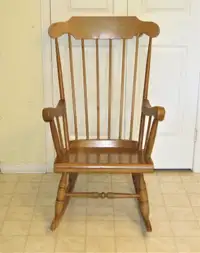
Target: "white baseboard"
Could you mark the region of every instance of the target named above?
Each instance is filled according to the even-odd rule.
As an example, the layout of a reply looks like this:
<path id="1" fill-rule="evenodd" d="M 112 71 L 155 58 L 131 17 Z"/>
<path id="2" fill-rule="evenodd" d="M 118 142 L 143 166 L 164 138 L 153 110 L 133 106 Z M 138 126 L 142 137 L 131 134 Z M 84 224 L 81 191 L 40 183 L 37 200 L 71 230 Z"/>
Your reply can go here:
<path id="1" fill-rule="evenodd" d="M 45 164 L 15 164 L 3 164 L 3 163 L 0 165 L 1 173 L 46 173 L 47 171 L 47 165 Z"/>

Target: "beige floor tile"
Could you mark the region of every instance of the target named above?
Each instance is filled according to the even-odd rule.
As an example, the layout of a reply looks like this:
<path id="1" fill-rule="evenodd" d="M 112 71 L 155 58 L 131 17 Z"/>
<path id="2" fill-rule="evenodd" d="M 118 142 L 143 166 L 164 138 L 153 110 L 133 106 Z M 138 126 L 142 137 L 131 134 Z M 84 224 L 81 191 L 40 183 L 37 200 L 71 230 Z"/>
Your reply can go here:
<path id="1" fill-rule="evenodd" d="M 77 181 L 75 185 L 74 191 L 80 192 L 83 191 L 88 191 L 88 183 L 83 181 Z M 91 184 L 91 188 L 93 183 L 93 185 L 96 183 L 92 182 L 89 184 Z M 98 182 L 97 185 L 98 183 L 98 185 L 102 183 Z"/>
<path id="2" fill-rule="evenodd" d="M 24 253 L 34 253 L 38 252 L 45 253 L 53 253 L 55 248 L 55 242 L 56 242 L 54 237 L 52 236 L 43 236 L 39 235 L 41 236 L 28 236 L 27 241 L 25 248 L 25 249 Z"/>
<path id="3" fill-rule="evenodd" d="M 30 221 L 32 219 L 33 215 L 34 208 L 33 207 L 19 206 L 14 206 L 16 207 L 10 206 L 6 214 L 5 219 L 5 220 L 14 221 Z"/>
<path id="4" fill-rule="evenodd" d="M 140 222 L 141 221 L 131 221 L 133 222 L 127 221 L 115 221 L 115 235 L 118 236 L 138 236 L 143 237 L 143 232 L 142 226 Z"/>
<path id="5" fill-rule="evenodd" d="M 86 224 L 86 232 L 88 236 L 114 236 L 114 222 L 112 221 L 88 221 Z"/>
<path id="6" fill-rule="evenodd" d="M 180 175 L 180 171 L 176 170 L 156 170 L 156 174 L 158 177 L 161 176 L 176 176 Z"/>
<path id="7" fill-rule="evenodd" d="M 45 173 L 47 174 L 43 174 L 41 181 L 44 182 L 53 182 L 51 181 L 56 182 L 54 181 L 59 182 L 60 181 L 61 175 L 62 174 L 54 173 Z"/>
<path id="8" fill-rule="evenodd" d="M 35 206 L 36 202 L 37 193 L 33 193 L 35 194 L 14 194 L 12 199 L 10 203 L 10 206 Z"/>
<path id="9" fill-rule="evenodd" d="M 114 208 L 121 208 L 123 207 L 127 209 L 130 209 L 134 207 L 138 207 L 137 203 L 138 205 L 138 203 L 136 199 L 129 198 L 131 199 L 114 199 L 113 202 Z"/>
<path id="10" fill-rule="evenodd" d="M 113 192 L 126 193 L 134 193 L 135 191 L 134 186 L 129 184 L 125 182 L 118 182 L 120 183 L 113 182 L 112 185 L 112 190 Z"/>
<path id="11" fill-rule="evenodd" d="M 15 188 L 15 193 L 24 194 L 35 194 L 37 191 L 38 193 L 39 183 L 40 182 L 18 182 Z"/>
<path id="12" fill-rule="evenodd" d="M 12 194 L 0 194 L 0 207 L 9 206 L 10 203 L 13 196 Z"/>
<path id="13" fill-rule="evenodd" d="M 36 207 L 37 205 L 42 206 L 52 206 L 52 208 L 55 204 L 56 198 L 56 192 L 55 194 L 49 193 L 51 194 L 45 193 L 39 193 L 37 196 L 36 203 Z"/>
<path id="14" fill-rule="evenodd" d="M 159 181 L 159 177 L 155 174 L 157 173 L 146 173 L 148 174 L 144 174 L 144 178 L 146 183 L 149 185 L 150 184 L 157 184 Z"/>
<path id="15" fill-rule="evenodd" d="M 185 189 L 182 183 L 176 182 L 165 182 L 161 183 L 161 190 L 163 194 L 167 194 L 172 193 L 173 195 L 173 193 L 177 194 L 181 193 L 185 193 Z"/>
<path id="16" fill-rule="evenodd" d="M 1 235 L 7 236 L 22 235 L 28 235 L 28 233 L 30 226 L 30 221 L 4 221 L 1 232 Z"/>
<path id="17" fill-rule="evenodd" d="M 161 183 L 166 182 L 181 182 L 181 178 L 179 174 L 176 174 L 174 175 L 170 173 L 160 173 L 158 176 L 158 178 Z"/>
<path id="18" fill-rule="evenodd" d="M 86 232 L 86 222 L 82 221 L 65 221 L 64 223 L 62 220 L 59 226 L 59 235 L 62 236 L 85 236 Z"/>
<path id="19" fill-rule="evenodd" d="M 199 220 L 200 220 L 200 206 L 197 206 L 192 208 L 196 218 Z"/>
<path id="20" fill-rule="evenodd" d="M 7 206 L 0 206 L 0 222 L 3 221 L 6 215 L 8 208 Z"/>
<path id="21" fill-rule="evenodd" d="M 166 206 L 179 207 L 190 207 L 190 202 L 186 194 L 163 194 L 164 199 L 165 203 Z"/>
<path id="22" fill-rule="evenodd" d="M 88 191 L 94 192 L 98 191 L 96 192 L 106 192 L 111 191 L 111 185 L 110 183 L 98 182 L 89 182 L 88 185 Z"/>
<path id="23" fill-rule="evenodd" d="M 34 208 L 33 219 L 33 220 L 44 221 L 51 221 L 53 219 L 55 210 L 54 206 L 42 206 L 38 205 Z"/>
<path id="24" fill-rule="evenodd" d="M 131 236 L 132 237 L 116 237 L 116 246 L 117 252 L 123 253 L 134 252 L 138 252 L 136 253 L 142 252 L 146 252 L 146 248 L 144 240 L 142 237 L 135 237 L 135 238 Z"/>
<path id="25" fill-rule="evenodd" d="M 81 205 L 69 205 L 67 208 L 63 217 L 63 220 L 80 221 L 85 221 L 86 219 L 86 214 L 87 206 Z"/>
<path id="26" fill-rule="evenodd" d="M 87 220 L 98 220 L 96 221 L 105 220 L 113 220 L 114 215 L 113 208 L 113 200 L 109 199 L 88 199 L 87 212 Z"/>
<path id="27" fill-rule="evenodd" d="M 58 237 L 55 250 L 55 253 L 66 253 L 71 252 L 69 253 L 76 252 L 85 252 L 85 237 L 69 237 L 63 236 L 65 237 Z"/>
<path id="28" fill-rule="evenodd" d="M 47 221 L 35 221 L 37 220 L 33 221 L 32 220 L 29 232 L 29 235 L 36 236 L 43 235 L 41 236 L 51 235 L 53 236 L 57 234 L 58 233 L 58 229 L 52 233 L 52 231 L 50 229 L 51 222 Z"/>
<path id="29" fill-rule="evenodd" d="M 55 183 L 54 181 L 52 182 L 41 182 L 40 185 L 39 190 L 39 194 L 51 194 L 55 196 L 57 194 L 58 184 L 55 180 Z"/>
<path id="30" fill-rule="evenodd" d="M 171 223 L 171 227 L 173 232 L 175 236 L 182 236 L 182 237 L 186 236 L 191 237 L 200 236 L 200 226 L 197 221 L 172 221 Z"/>
<path id="31" fill-rule="evenodd" d="M 40 182 L 43 176 L 43 175 L 42 173 L 38 174 L 40 173 L 29 173 L 27 174 L 20 174 L 18 175 L 19 181 L 24 182 Z"/>
<path id="32" fill-rule="evenodd" d="M 187 193 L 190 194 L 200 194 L 200 183 L 190 182 L 184 182 L 183 184 Z"/>
<path id="33" fill-rule="evenodd" d="M 109 174 L 89 174 L 88 177 L 88 182 L 99 182 L 110 183 L 111 181 L 111 175 Z"/>
<path id="34" fill-rule="evenodd" d="M 159 182 L 153 183 L 150 182 L 149 184 L 147 181 L 146 185 L 148 193 L 153 195 L 156 194 L 162 194 L 160 184 Z"/>
<path id="35" fill-rule="evenodd" d="M 192 207 L 166 207 L 168 213 L 169 219 L 169 220 L 174 221 L 192 221 L 196 220 L 196 218 L 192 209 Z"/>
<path id="36" fill-rule="evenodd" d="M 199 182 L 199 176 L 198 178 L 197 174 L 190 172 L 192 173 L 188 173 L 187 175 L 187 173 L 184 175 L 185 174 L 181 175 L 181 177 L 182 181 L 185 182 Z"/>
<path id="37" fill-rule="evenodd" d="M 0 236 L 0 253 L 19 253 L 24 252 L 25 245 L 27 238 L 26 236 Z"/>
<path id="38" fill-rule="evenodd" d="M 88 200 L 90 199 L 86 198 L 71 198 L 69 202 L 69 205 L 67 206 L 72 207 L 70 206 L 77 207 L 78 206 L 79 207 L 83 206 L 87 206 Z"/>
<path id="39" fill-rule="evenodd" d="M 138 207 L 137 203 L 135 199 L 115 199 L 113 203 L 114 203 L 114 219 L 117 220 L 125 220 L 129 221 L 140 220 L 139 208 Z"/>
<path id="40" fill-rule="evenodd" d="M 112 174 L 111 177 L 111 179 L 113 183 L 116 182 L 122 182 L 123 184 L 123 182 L 127 183 L 131 177 L 130 175 L 126 175 L 116 174 Z"/>
<path id="41" fill-rule="evenodd" d="M 165 207 L 163 206 L 158 206 L 150 205 L 150 220 L 153 221 L 153 220 L 158 221 L 167 221 L 168 219 L 168 215 Z"/>
<path id="42" fill-rule="evenodd" d="M 117 220 L 132 221 L 136 220 L 139 221 L 140 219 L 139 208 L 134 205 L 130 206 L 132 207 L 128 206 L 126 206 L 116 207 L 114 209 L 114 219 Z"/>
<path id="43" fill-rule="evenodd" d="M 113 207 L 114 203 L 115 202 L 111 199 L 96 199 L 88 198 L 87 201 L 87 208 L 99 206 L 98 207 L 104 206 L 102 207 Z"/>
<path id="44" fill-rule="evenodd" d="M 15 185 L 16 187 L 16 182 L 0 182 L 0 193 L 1 195 L 8 194 L 12 194 L 15 189 L 16 191 Z"/>
<path id="45" fill-rule="evenodd" d="M 175 239 L 178 250 L 178 252 L 183 253 L 187 253 L 191 252 L 192 253 L 196 253 L 200 252 L 200 237 L 176 237 Z"/>
<path id="46" fill-rule="evenodd" d="M 82 182 L 87 183 L 88 181 L 89 174 L 79 174 L 77 178 L 77 181 L 75 182 L 79 182 L 77 183 Z"/>
<path id="47" fill-rule="evenodd" d="M 19 174 L 0 174 L 0 183 L 3 182 L 8 182 L 6 183 L 11 182 L 17 182 L 19 178 Z"/>
<path id="48" fill-rule="evenodd" d="M 150 238 L 146 238 L 145 243 L 147 248 L 147 252 L 150 253 L 150 252 L 153 253 L 157 252 L 160 253 L 166 252 L 168 253 L 177 252 L 177 250 L 175 242 L 173 237 L 148 237 Z"/>
<path id="49" fill-rule="evenodd" d="M 200 206 L 200 194 L 190 194 L 188 195 L 191 205 L 194 206 Z"/>
<path id="50" fill-rule="evenodd" d="M 115 241 L 114 237 L 101 237 L 91 236 L 86 238 L 86 252 L 90 253 L 93 252 L 97 252 L 102 253 L 106 252 L 110 253 L 115 252 Z"/>
<path id="51" fill-rule="evenodd" d="M 87 219 L 88 221 L 97 220 L 95 221 L 100 220 L 98 221 L 103 220 L 111 220 L 111 222 L 114 218 L 114 214 L 113 207 L 111 206 L 105 206 L 101 205 L 103 206 L 99 206 L 93 207 L 95 206 L 90 207 L 89 205 L 87 208 Z"/>
<path id="52" fill-rule="evenodd" d="M 180 176 L 185 176 L 192 175 L 196 174 L 191 170 L 181 170 L 178 172 Z"/>
<path id="53" fill-rule="evenodd" d="M 153 220 L 152 222 L 151 220 L 152 228 L 152 232 L 150 233 L 145 233 L 145 237 L 172 237 L 173 235 L 172 228 L 171 230 L 170 222 L 168 221 L 159 221 Z M 145 231 L 145 228 L 144 229 Z"/>
<path id="54" fill-rule="evenodd" d="M 151 205 L 160 206 L 164 206 L 164 202 L 163 195 L 161 193 L 155 192 L 150 192 L 148 191 L 149 204 Z"/>

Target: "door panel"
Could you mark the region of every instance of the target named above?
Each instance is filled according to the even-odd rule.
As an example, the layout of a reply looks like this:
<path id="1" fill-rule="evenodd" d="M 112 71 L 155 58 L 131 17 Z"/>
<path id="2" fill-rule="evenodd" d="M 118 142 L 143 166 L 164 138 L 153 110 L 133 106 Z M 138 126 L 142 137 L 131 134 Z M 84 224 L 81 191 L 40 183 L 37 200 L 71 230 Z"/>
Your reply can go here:
<path id="1" fill-rule="evenodd" d="M 52 0 L 51 3 L 51 21 L 53 22 L 66 20 L 70 18 L 72 16 L 84 15 L 89 16 L 95 16 L 99 15 L 101 16 L 118 15 L 122 16 L 127 15 L 127 1 L 115 0 L 84 0 Z"/>
<path id="2" fill-rule="evenodd" d="M 136 15 L 143 20 L 150 20 L 159 24 L 161 31 L 159 36 L 153 42 L 151 71 L 149 97 L 152 105 L 163 105 L 166 109 L 166 120 L 159 125 L 158 136 L 156 140 L 155 149 L 153 156 L 156 168 L 182 168 L 188 168 L 192 169 L 193 162 L 194 142 L 194 135 L 196 118 L 197 98 L 198 91 L 200 58 L 198 46 L 199 40 L 199 34 L 194 32 L 200 30 L 199 22 L 196 22 L 198 16 L 195 9 L 200 5 L 199 1 L 181 0 L 174 1 L 170 0 L 139 0 L 133 1 L 129 0 L 129 4 L 128 15 Z M 142 60 L 145 61 L 145 52 Z M 145 45 L 142 50 L 146 52 Z M 139 85 L 144 85 L 141 81 Z"/>

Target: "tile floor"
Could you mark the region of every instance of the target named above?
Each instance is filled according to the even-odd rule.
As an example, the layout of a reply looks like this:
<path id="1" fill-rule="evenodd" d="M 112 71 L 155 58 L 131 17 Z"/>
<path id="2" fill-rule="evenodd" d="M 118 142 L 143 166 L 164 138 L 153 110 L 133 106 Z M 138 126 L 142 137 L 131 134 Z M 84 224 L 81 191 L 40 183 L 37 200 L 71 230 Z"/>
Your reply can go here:
<path id="1" fill-rule="evenodd" d="M 148 187 L 151 211 L 151 218 L 153 229 L 153 233 L 146 233 L 142 224 L 135 201 L 131 199 L 121 200 L 117 199 L 113 200 L 89 199 L 72 199 L 63 219 L 58 229 L 54 232 L 49 231 L 49 227 L 54 211 L 54 204 L 58 182 L 60 175 L 50 174 L 0 174 L 0 253 L 22 253 L 41 252 L 45 253 L 100 252 L 119 252 L 123 253 L 128 252 L 166 252 L 170 253 L 175 252 L 180 253 L 193 252 L 200 253 L 200 174 L 194 174 L 190 172 L 157 172 L 145 176 Z M 84 175 L 79 177 L 76 187 L 77 190 L 104 191 L 133 191 L 133 186 L 129 177 L 121 175 L 114 176 L 106 175 L 99 176 L 95 175 L 86 176 Z"/>

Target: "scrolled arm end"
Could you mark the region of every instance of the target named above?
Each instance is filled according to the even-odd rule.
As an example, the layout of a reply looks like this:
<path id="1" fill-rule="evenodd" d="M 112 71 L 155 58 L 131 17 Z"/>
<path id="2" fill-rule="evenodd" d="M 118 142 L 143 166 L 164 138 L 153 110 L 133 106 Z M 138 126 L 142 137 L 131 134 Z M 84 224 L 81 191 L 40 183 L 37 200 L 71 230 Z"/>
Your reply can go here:
<path id="1" fill-rule="evenodd" d="M 165 117 L 165 108 L 160 106 L 158 106 L 152 107 L 147 99 L 145 99 L 143 104 L 143 108 L 142 110 L 144 114 L 144 115 L 148 116 L 152 116 L 159 121 L 163 121 Z"/>
<path id="2" fill-rule="evenodd" d="M 53 120 L 55 116 L 56 117 L 59 117 L 64 115 L 66 109 L 65 106 L 65 100 L 60 99 L 56 107 L 54 109 L 53 107 L 45 108 L 43 109 L 42 114 L 43 119 L 45 122 L 49 122 Z"/>
<path id="3" fill-rule="evenodd" d="M 54 108 L 49 108 L 51 107 L 47 108 L 44 108 L 42 111 L 42 115 L 43 119 L 45 122 L 49 122 L 53 120 L 54 116 L 53 112 Z"/>

